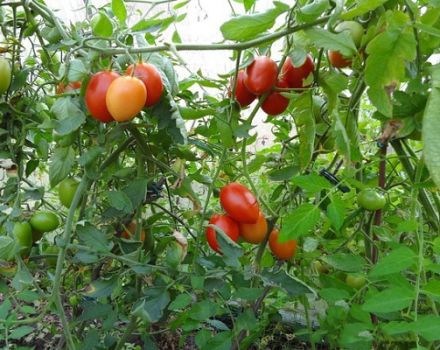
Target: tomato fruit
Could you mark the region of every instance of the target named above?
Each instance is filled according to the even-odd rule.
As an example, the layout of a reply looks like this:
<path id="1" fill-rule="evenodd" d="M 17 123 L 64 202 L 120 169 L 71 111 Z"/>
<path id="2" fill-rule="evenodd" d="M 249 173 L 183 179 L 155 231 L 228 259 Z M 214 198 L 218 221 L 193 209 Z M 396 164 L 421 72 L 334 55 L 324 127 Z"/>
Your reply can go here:
<path id="1" fill-rule="evenodd" d="M 257 222 L 254 224 L 239 223 L 239 227 L 240 235 L 245 242 L 256 244 L 261 243 L 264 239 L 266 235 L 268 226 L 264 214 L 260 211 Z"/>
<path id="2" fill-rule="evenodd" d="M 77 295 L 73 295 L 69 297 L 69 304 L 74 307 L 78 305 L 79 303 L 79 297 Z"/>
<path id="3" fill-rule="evenodd" d="M 350 66 L 351 66 L 352 62 L 350 58 L 347 58 L 337 51 L 330 51 L 332 50 L 328 51 L 328 58 L 331 65 L 336 68 L 344 68 Z"/>
<path id="4" fill-rule="evenodd" d="M 339 33 L 339 32 L 348 31 L 352 39 L 356 46 L 357 47 L 359 47 L 361 43 L 362 37 L 364 33 L 364 29 L 362 25 L 360 23 L 353 21 L 344 21 L 340 23 L 335 27 L 335 31 Z"/>
<path id="5" fill-rule="evenodd" d="M 345 281 L 347 285 L 355 289 L 361 289 L 366 283 L 366 279 L 364 276 L 356 274 L 348 274 L 346 277 Z"/>
<path id="6" fill-rule="evenodd" d="M 121 237 L 127 239 L 134 239 L 134 236 L 136 232 L 137 226 L 136 222 L 132 221 L 126 226 L 126 230 L 125 230 L 121 233 Z M 140 241 L 144 241 L 145 239 L 145 231 L 143 228 L 140 233 Z"/>
<path id="7" fill-rule="evenodd" d="M 315 260 L 313 263 L 313 269 L 320 274 L 327 274 L 329 271 L 328 267 L 320 262 L 319 260 Z"/>
<path id="8" fill-rule="evenodd" d="M 146 103 L 147 95 L 147 91 L 142 81 L 135 77 L 128 76 L 124 76 L 116 79 L 111 83 L 107 91 L 106 98 L 106 103 L 108 110 L 113 118 L 114 119 L 119 122 L 124 122 L 133 119 L 142 109 Z"/>
<path id="9" fill-rule="evenodd" d="M 159 72 L 155 66 L 151 64 L 145 63 L 137 63 L 135 69 L 133 64 L 128 67 L 126 71 L 126 75 L 133 75 L 142 81 L 145 86 L 147 92 L 147 96 L 145 104 L 146 108 L 157 103 L 160 99 L 163 92 L 163 84 L 161 76 Z M 134 73 L 132 72 L 134 67 Z"/>
<path id="10" fill-rule="evenodd" d="M 271 233 L 269 237 L 269 247 L 272 252 L 278 259 L 283 260 L 289 260 L 295 255 L 297 244 L 296 240 L 290 240 L 284 243 L 280 243 L 278 240 L 279 236 L 279 231 L 275 228 Z"/>
<path id="11" fill-rule="evenodd" d="M 11 76 L 12 72 L 11 70 L 11 66 L 8 60 L 3 58 L 0 58 L 0 95 L 4 94 L 8 89 L 10 85 L 11 81 Z"/>
<path id="12" fill-rule="evenodd" d="M 217 226 L 225 232 L 227 236 L 231 238 L 235 242 L 239 239 L 239 228 L 237 223 L 227 215 L 223 215 L 215 214 L 210 218 L 209 224 Z M 216 237 L 217 233 L 213 227 L 207 227 L 206 232 L 206 236 L 209 246 L 215 251 L 220 253 L 220 248 L 217 241 Z"/>
<path id="13" fill-rule="evenodd" d="M 30 222 L 30 224 L 34 230 L 41 233 L 48 232 L 55 230 L 59 225 L 60 223 L 58 217 L 54 213 L 50 212 L 40 211 L 41 212 L 37 212 L 31 217 Z"/>
<path id="14" fill-rule="evenodd" d="M 230 217 L 240 223 L 254 224 L 258 221 L 259 215 L 259 206 L 256 198 L 249 189 L 239 183 L 233 182 L 223 187 L 220 192 L 220 202 L 223 208 Z"/>
<path id="15" fill-rule="evenodd" d="M 58 193 L 60 201 L 65 207 L 70 208 L 72 202 L 77 189 L 79 185 L 79 183 L 75 180 L 71 178 L 67 178 L 62 181 L 59 185 L 58 189 Z"/>
<path id="16" fill-rule="evenodd" d="M 18 222 L 14 224 L 13 231 L 12 230 L 13 235 L 19 244 L 21 249 L 22 256 L 29 254 L 29 252 L 32 246 L 33 240 L 32 233 L 32 229 L 31 225 L 27 222 Z"/>
<path id="17" fill-rule="evenodd" d="M 374 189 L 370 188 L 368 188 L 363 190 L 358 194 L 357 199 L 358 205 L 363 208 L 372 211 L 381 210 L 379 209 L 385 208 L 384 207 L 386 203 L 386 198 L 380 193 Z"/>
<path id="18" fill-rule="evenodd" d="M 245 74 L 243 70 L 240 70 L 237 75 L 237 81 L 235 93 L 235 97 L 236 101 L 240 104 L 241 107 L 245 107 L 249 105 L 255 100 L 256 96 L 249 91 L 244 84 L 243 80 Z M 232 91 L 232 90 L 234 83 L 233 79 L 231 79 L 231 85 L 229 91 L 229 97 L 231 97 Z"/>
<path id="19" fill-rule="evenodd" d="M 284 63 L 281 71 L 282 79 L 288 83 L 288 87 L 293 88 L 304 88 L 303 80 L 307 78 L 313 72 L 314 68 L 313 58 L 308 54 L 305 61 L 301 66 L 297 67 L 294 66 L 292 61 L 289 56 Z"/>
<path id="20" fill-rule="evenodd" d="M 82 83 L 79 81 L 75 81 L 67 84 L 67 86 L 62 82 L 58 84 L 56 90 L 56 94 L 61 94 L 67 92 L 73 91 L 81 88 Z"/>
<path id="21" fill-rule="evenodd" d="M 283 96 L 282 96 L 280 92 L 273 90 L 267 97 L 262 104 L 262 110 L 269 115 L 277 115 L 283 113 L 287 108 L 289 104 L 289 99 Z M 287 88 L 289 87 L 287 82 L 283 80 L 277 82 L 276 86 L 280 88 Z"/>
<path id="22" fill-rule="evenodd" d="M 270 58 L 266 56 L 260 56 L 255 58 L 253 62 L 246 68 L 243 80 L 245 87 L 253 94 L 258 96 L 263 94 L 271 89 L 275 84 L 277 80 L 278 72 L 277 64 Z"/>
<path id="23" fill-rule="evenodd" d="M 88 110 L 92 117 L 104 123 L 110 122 L 114 120 L 108 110 L 106 103 L 106 96 L 108 89 L 110 85 L 115 79 L 119 77 L 119 73 L 108 71 L 102 71 L 93 75 L 89 81 L 85 93 L 85 103 Z"/>

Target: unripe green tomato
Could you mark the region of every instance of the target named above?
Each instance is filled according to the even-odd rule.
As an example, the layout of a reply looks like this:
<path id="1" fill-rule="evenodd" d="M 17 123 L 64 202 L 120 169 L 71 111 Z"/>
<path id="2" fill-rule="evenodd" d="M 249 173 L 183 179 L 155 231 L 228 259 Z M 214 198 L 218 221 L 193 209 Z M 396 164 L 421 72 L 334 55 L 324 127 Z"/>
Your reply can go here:
<path id="1" fill-rule="evenodd" d="M 180 264 L 184 257 L 184 252 L 182 246 L 178 243 L 174 241 L 168 246 L 166 254 L 166 261 L 167 265 L 173 268 L 178 268 L 176 267 Z"/>
<path id="2" fill-rule="evenodd" d="M 360 23 L 353 21 L 345 21 L 340 23 L 335 27 L 335 31 L 338 32 L 349 31 L 350 34 L 354 43 L 355 43 L 356 47 L 359 47 L 364 33 L 364 29 Z"/>
<path id="3" fill-rule="evenodd" d="M 79 299 L 77 295 L 73 295 L 69 297 L 69 304 L 72 306 L 77 306 L 79 303 Z"/>
<path id="4" fill-rule="evenodd" d="M 345 281 L 347 285 L 355 289 L 361 289 L 366 283 L 366 279 L 363 275 L 353 274 L 348 274 Z"/>
<path id="5" fill-rule="evenodd" d="M 71 178 L 65 178 L 59 185 L 58 189 L 58 193 L 60 201 L 65 207 L 70 208 L 72 202 L 79 184 L 78 182 Z"/>
<path id="6" fill-rule="evenodd" d="M 19 243 L 22 256 L 25 256 L 29 254 L 33 242 L 32 231 L 31 225 L 27 222 L 18 222 L 14 224 L 13 232 L 12 230 L 13 235 L 17 241 Z"/>
<path id="7" fill-rule="evenodd" d="M 60 223 L 58 217 L 54 213 L 50 212 L 40 211 L 41 212 L 37 212 L 31 217 L 30 221 L 31 227 L 32 225 L 33 230 L 37 231 L 41 233 L 48 232 L 55 230 L 59 225 Z"/>
<path id="8" fill-rule="evenodd" d="M 4 58 L 0 58 L 0 95 L 4 94 L 8 89 L 10 85 L 11 81 L 11 76 L 12 72 L 11 70 L 11 66 L 8 60 Z"/>
<path id="9" fill-rule="evenodd" d="M 386 202 L 386 198 L 382 194 L 375 190 L 370 188 L 368 188 L 363 190 L 358 194 L 357 199 L 358 205 L 363 208 L 372 211 L 380 210 L 381 209 L 385 206 Z"/>

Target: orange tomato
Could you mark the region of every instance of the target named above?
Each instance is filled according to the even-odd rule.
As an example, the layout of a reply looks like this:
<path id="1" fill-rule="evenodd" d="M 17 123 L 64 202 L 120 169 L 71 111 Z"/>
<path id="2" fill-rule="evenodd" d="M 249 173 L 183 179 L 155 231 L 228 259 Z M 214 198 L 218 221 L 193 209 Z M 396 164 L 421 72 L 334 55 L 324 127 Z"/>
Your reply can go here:
<path id="1" fill-rule="evenodd" d="M 340 52 L 336 51 L 328 51 L 328 57 L 329 61 L 333 67 L 338 68 L 344 68 L 350 66 L 352 63 L 351 59 L 349 58 L 344 57 Z"/>
<path id="2" fill-rule="evenodd" d="M 132 222 L 127 225 L 126 226 L 126 230 L 121 233 L 121 237 L 127 239 L 133 239 L 136 232 L 136 230 L 137 226 L 135 222 Z M 140 240 L 143 242 L 145 239 L 145 231 L 142 229 L 140 233 Z"/>
<path id="3" fill-rule="evenodd" d="M 115 79 L 110 85 L 107 91 L 106 98 L 106 105 L 113 119 L 119 122 L 124 122 L 133 119 L 142 109 L 146 103 L 147 91 L 142 81 L 135 77 L 127 76 L 123 76 Z"/>
<path id="4" fill-rule="evenodd" d="M 245 242 L 256 244 L 261 243 L 264 239 L 266 235 L 267 231 L 267 222 L 263 213 L 260 211 L 257 222 L 254 224 L 239 223 L 239 227 L 240 235 Z"/>
<path id="5" fill-rule="evenodd" d="M 60 94 L 78 89 L 80 89 L 82 83 L 79 81 L 75 81 L 67 84 L 67 86 L 62 82 L 58 84 L 57 88 L 56 89 L 56 94 Z"/>
<path id="6" fill-rule="evenodd" d="M 297 244 L 296 240 L 290 240 L 284 243 L 280 243 L 278 240 L 279 236 L 279 231 L 275 228 L 271 233 L 269 237 L 269 246 L 272 252 L 278 259 L 283 260 L 289 260 L 295 255 Z"/>
<path id="7" fill-rule="evenodd" d="M 144 84 L 146 88 L 147 92 L 147 96 L 145 106 L 149 107 L 157 103 L 160 99 L 163 92 L 163 84 L 161 76 L 159 72 L 155 66 L 151 64 L 145 63 L 137 63 L 133 72 L 134 65 L 132 64 L 127 68 L 126 75 L 133 75 L 141 80 Z"/>

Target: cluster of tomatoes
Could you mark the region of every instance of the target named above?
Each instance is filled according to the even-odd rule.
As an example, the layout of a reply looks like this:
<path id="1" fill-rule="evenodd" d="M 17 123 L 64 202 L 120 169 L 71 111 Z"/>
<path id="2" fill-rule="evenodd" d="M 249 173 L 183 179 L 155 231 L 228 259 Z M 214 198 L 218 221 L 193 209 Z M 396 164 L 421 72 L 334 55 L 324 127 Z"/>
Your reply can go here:
<path id="1" fill-rule="evenodd" d="M 242 108 L 249 105 L 259 96 L 267 94 L 260 108 L 269 115 L 275 115 L 283 113 L 287 108 L 289 104 L 289 99 L 283 96 L 278 89 L 301 89 L 308 86 L 304 84 L 307 77 L 314 71 L 314 64 L 311 56 L 307 55 L 305 61 L 301 66 L 295 67 L 289 56 L 282 66 L 280 74 L 278 74 L 278 68 L 276 62 L 266 56 L 257 56 L 247 68 L 238 72 L 235 93 L 235 98 Z"/>
<path id="2" fill-rule="evenodd" d="M 268 225 L 264 215 L 261 211 L 257 200 L 251 191 L 241 184 L 233 182 L 223 187 L 220 192 L 220 203 L 227 214 L 214 214 L 208 224 L 216 226 L 224 232 L 232 241 L 237 242 L 240 237 L 243 241 L 254 244 L 259 244 L 265 240 L 268 229 Z M 294 256 L 297 244 L 295 240 L 291 240 L 283 243 L 279 242 L 278 237 L 279 233 L 277 229 L 273 229 L 269 236 L 269 246 L 273 254 L 278 258 L 284 260 L 288 260 Z M 217 252 L 221 253 L 217 238 L 217 232 L 212 226 L 208 226 L 206 230 L 206 236 L 209 246 Z"/>

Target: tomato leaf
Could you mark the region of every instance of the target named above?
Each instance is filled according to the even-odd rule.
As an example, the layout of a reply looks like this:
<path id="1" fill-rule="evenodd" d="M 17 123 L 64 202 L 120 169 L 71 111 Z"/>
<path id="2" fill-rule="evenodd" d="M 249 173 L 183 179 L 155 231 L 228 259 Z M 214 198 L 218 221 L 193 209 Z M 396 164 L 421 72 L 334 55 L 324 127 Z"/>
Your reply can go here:
<path id="1" fill-rule="evenodd" d="M 166 289 L 160 288 L 151 288 L 146 291 L 147 296 L 135 305 L 133 309 L 132 314 L 139 317 L 143 320 L 152 323 L 159 321 L 163 314 L 163 312 L 169 303 L 170 301 L 170 297 L 169 293 Z"/>
<path id="2" fill-rule="evenodd" d="M 33 327 L 27 326 L 21 326 L 16 328 L 11 331 L 8 337 L 10 339 L 18 340 L 21 339 L 35 330 Z"/>
<path id="3" fill-rule="evenodd" d="M 89 70 L 84 64 L 81 60 L 75 59 L 71 61 L 70 62 L 68 68 L 68 81 L 71 82 L 77 81 L 81 81 L 87 77 L 89 73 Z"/>
<path id="4" fill-rule="evenodd" d="M 324 257 L 323 260 L 331 266 L 338 270 L 346 272 L 357 272 L 361 271 L 365 263 L 364 259 L 360 256 L 342 253 L 337 253 L 332 255 Z"/>
<path id="5" fill-rule="evenodd" d="M 101 11 L 92 18 L 91 23 L 92 31 L 95 36 L 108 37 L 110 37 L 113 33 L 113 26 L 112 22 L 106 14 L 102 11 Z"/>
<path id="6" fill-rule="evenodd" d="M 256 14 L 239 16 L 232 19 L 222 24 L 220 28 L 223 36 L 226 40 L 243 41 L 249 40 L 255 38 L 257 35 L 263 33 L 274 26 L 276 18 L 283 13 L 289 10 L 289 6 L 279 2 L 275 2 L 276 7 L 265 12 Z"/>
<path id="7" fill-rule="evenodd" d="M 283 220 L 283 224 L 280 233 L 279 238 L 279 242 L 285 242 L 292 239 L 296 239 L 307 234 L 316 225 L 319 220 L 320 216 L 320 212 L 318 208 L 313 205 L 308 203 L 304 203 L 289 213 Z"/>
<path id="8" fill-rule="evenodd" d="M 134 209 L 131 201 L 127 194 L 121 191 L 108 191 L 104 193 L 112 207 L 116 209 L 124 212 L 128 214 L 133 212 Z"/>
<path id="9" fill-rule="evenodd" d="M 218 305 L 214 303 L 209 300 L 204 300 L 193 304 L 192 308 L 188 312 L 188 316 L 193 319 L 199 321 L 205 321 L 216 314 L 218 310 Z"/>
<path id="10" fill-rule="evenodd" d="M 345 20 L 360 16 L 375 9 L 384 4 L 388 0 L 358 0 L 355 4 L 355 6 L 349 10 L 342 14 L 341 18 Z"/>
<path id="11" fill-rule="evenodd" d="M 410 289 L 399 287 L 391 287 L 380 292 L 372 295 L 366 298 L 365 302 L 362 308 L 366 311 L 374 313 L 388 313 L 392 312 L 399 311 L 410 306 L 411 303 L 414 298 L 414 291 Z"/>
<path id="12" fill-rule="evenodd" d="M 120 22 L 121 23 L 125 23 L 125 21 L 127 17 L 127 11 L 125 5 L 124 0 L 112 0 L 111 4 L 113 12 Z"/>
<path id="13" fill-rule="evenodd" d="M 85 295 L 92 298 L 99 298 L 106 297 L 110 296 L 118 285 L 118 276 L 115 276 L 109 279 L 99 279 L 94 281 L 88 286 L 87 291 L 83 294 Z"/>
<path id="14" fill-rule="evenodd" d="M 386 256 L 380 259 L 377 264 L 373 267 L 369 274 L 370 277 L 378 277 L 396 273 L 405 270 L 410 267 L 415 263 L 416 259 L 416 254 L 409 248 L 405 246 L 402 246 L 395 249 L 390 253 Z"/>
<path id="15" fill-rule="evenodd" d="M 72 147 L 67 147 L 63 148 L 56 148 L 50 160 L 49 173 L 49 178 L 51 186 L 52 187 L 56 186 L 61 181 L 68 176 L 75 162 L 75 153 Z"/>
<path id="16" fill-rule="evenodd" d="M 438 136 L 440 132 L 440 120 L 438 117 L 438 112 L 440 108 L 440 63 L 432 68 L 432 88 L 424 114 L 423 121 L 422 137 L 424 141 L 424 158 L 428 169 L 433 179 L 437 186 L 440 186 L 440 141 Z"/>
<path id="17" fill-rule="evenodd" d="M 374 339 L 372 334 L 373 326 L 370 324 L 361 323 L 355 322 L 357 323 L 346 323 L 342 329 L 340 337 L 339 344 L 345 348 L 358 349 L 371 349 L 371 345 Z"/>
<path id="18" fill-rule="evenodd" d="M 180 294 L 172 301 L 168 307 L 168 309 L 173 311 L 178 310 L 180 310 L 186 307 L 191 304 L 193 300 L 191 296 L 189 294 L 183 293 L 185 294 Z"/>
<path id="19" fill-rule="evenodd" d="M 282 288 L 288 293 L 290 297 L 293 297 L 306 294 L 307 293 L 311 293 L 315 294 L 314 290 L 302 281 L 290 275 L 285 271 L 279 271 L 275 272 L 265 269 L 261 276 L 265 285 L 277 286 Z"/>
<path id="20" fill-rule="evenodd" d="M 316 19 L 322 14 L 329 8 L 329 1 L 327 0 L 315 0 L 315 1 L 300 8 L 297 14 L 297 18 L 299 21 L 306 22 L 314 21 Z"/>
<path id="21" fill-rule="evenodd" d="M 325 189 L 330 189 L 333 187 L 332 186 L 326 179 L 322 177 L 317 174 L 313 173 L 313 174 L 297 176 L 296 177 L 292 179 L 293 185 L 294 184 L 300 187 L 304 190 L 311 193 L 315 193 Z"/>
<path id="22" fill-rule="evenodd" d="M 347 215 L 346 212 L 347 211 L 346 204 L 339 196 L 333 196 L 330 203 L 327 208 L 327 215 L 333 227 L 338 231 L 340 230 L 343 225 L 345 219 Z"/>
<path id="23" fill-rule="evenodd" d="M 328 72 L 324 72 L 319 75 L 319 84 L 323 89 L 328 98 L 328 114 L 331 115 L 334 109 L 337 105 L 338 99 L 338 94 L 342 91 L 346 89 L 348 85 L 348 78 L 342 74 L 332 71 Z"/>
<path id="24" fill-rule="evenodd" d="M 84 225 L 79 225 L 75 228 L 79 239 L 82 244 L 98 252 L 108 252 L 113 247 L 113 243 L 109 242 L 104 232 L 103 232 L 94 226 L 88 223 Z"/>
<path id="25" fill-rule="evenodd" d="M 365 81 L 369 87 L 368 91 L 368 95 L 371 101 L 380 113 L 388 117 L 392 117 L 392 107 L 388 91 L 392 91 L 395 85 L 401 81 L 405 75 L 405 62 L 414 60 L 416 55 L 416 44 L 413 29 L 406 24 L 410 21 L 407 14 L 398 11 L 390 13 L 387 19 L 389 24 L 386 30 L 378 35 L 370 41 L 366 49 L 368 56 L 366 61 L 365 76 Z"/>
<path id="26" fill-rule="evenodd" d="M 343 55 L 349 57 L 355 54 L 357 50 L 355 45 L 350 34 L 347 30 L 340 33 L 333 33 L 323 29 L 319 28 L 313 28 L 305 31 L 308 38 L 317 46 L 324 49 L 328 50 L 332 50 L 339 51 Z"/>
<path id="27" fill-rule="evenodd" d="M 86 117 L 84 113 L 80 108 L 76 100 L 70 97 L 58 98 L 51 108 L 51 112 L 55 115 L 58 120 L 54 121 L 55 131 L 62 136 L 67 135 L 80 128 L 86 121 Z"/>
<path id="28" fill-rule="evenodd" d="M 16 252 L 19 249 L 18 244 L 11 237 L 4 235 L 5 236 L 0 236 L 0 259 L 7 261 L 12 260 Z"/>
<path id="29" fill-rule="evenodd" d="M 335 109 L 332 114 L 333 120 L 332 129 L 333 127 L 333 134 L 335 138 L 336 146 L 337 150 L 343 155 L 344 155 L 347 161 L 351 161 L 351 149 L 350 140 L 346 130 L 345 126 L 340 117 L 339 112 Z"/>

